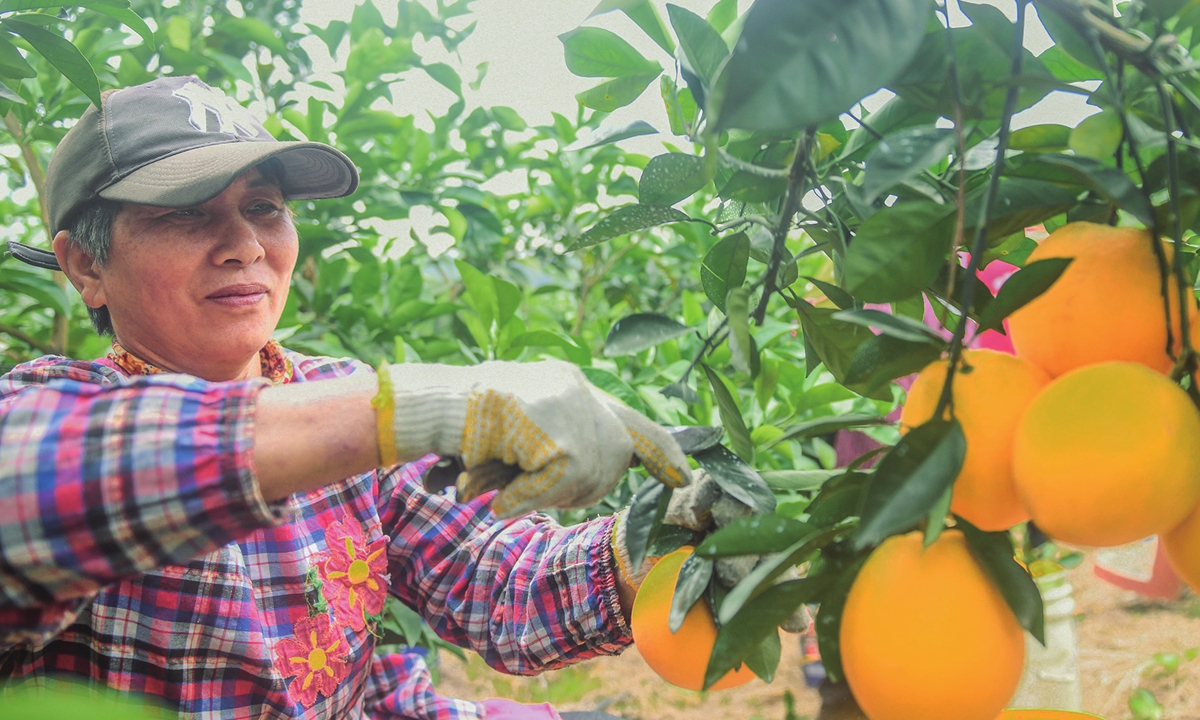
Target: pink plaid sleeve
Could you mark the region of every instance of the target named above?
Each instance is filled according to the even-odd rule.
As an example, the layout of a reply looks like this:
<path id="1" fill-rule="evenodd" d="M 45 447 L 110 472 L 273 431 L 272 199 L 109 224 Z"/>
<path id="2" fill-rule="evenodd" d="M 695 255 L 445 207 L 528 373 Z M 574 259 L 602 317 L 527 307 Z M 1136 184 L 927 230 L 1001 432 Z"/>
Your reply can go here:
<path id="1" fill-rule="evenodd" d="M 253 409 L 263 381 L 209 383 L 180 375 L 161 375 L 125 380 L 99 364 L 56 360 L 22 366 L 0 379 L 0 648 L 21 642 L 39 645 L 68 623 L 87 600 L 108 584 L 164 565 L 181 564 L 263 527 L 279 524 L 289 516 L 286 505 L 263 502 L 251 468 Z"/>
<path id="2" fill-rule="evenodd" d="M 420 611 L 434 630 L 447 641 L 476 650 L 490 666 L 510 674 L 534 674 L 603 654 L 616 654 L 631 642 L 629 629 L 620 611 L 610 544 L 611 517 L 564 528 L 543 515 L 528 515 L 506 523 L 498 522 L 487 508 L 492 492 L 463 506 L 446 496 L 428 494 L 419 487 L 419 476 L 433 457 L 401 468 L 380 478 L 379 502 L 383 532 L 390 535 L 389 568 L 393 589 L 403 601 Z"/>

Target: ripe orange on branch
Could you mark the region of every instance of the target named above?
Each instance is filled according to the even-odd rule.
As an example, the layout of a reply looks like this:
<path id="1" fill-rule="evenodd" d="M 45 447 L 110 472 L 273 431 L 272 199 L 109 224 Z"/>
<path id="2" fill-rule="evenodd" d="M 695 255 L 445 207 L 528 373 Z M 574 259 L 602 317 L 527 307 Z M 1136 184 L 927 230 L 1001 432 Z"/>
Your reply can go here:
<path id="1" fill-rule="evenodd" d="M 1055 231 L 1029 256 L 1028 263 L 1047 258 L 1073 257 L 1073 261 L 1046 292 L 1011 315 L 1008 321 L 1012 341 L 1018 355 L 1044 368 L 1053 378 L 1087 364 L 1115 360 L 1137 362 L 1165 374 L 1173 365 L 1166 351 L 1167 339 L 1165 308 L 1160 271 L 1149 231 L 1076 221 Z M 1169 286 L 1174 327 L 1178 322 L 1177 285 L 1172 277 Z M 1164 251 L 1169 264 L 1173 249 L 1164 243 Z M 1195 301 L 1189 301 L 1189 315 L 1194 309 Z"/>
<path id="2" fill-rule="evenodd" d="M 673 634 L 669 628 L 670 608 L 680 570 L 693 548 L 685 546 L 661 558 L 648 573 L 638 590 L 631 614 L 631 628 L 635 644 L 647 665 L 665 680 L 677 686 L 700 691 L 718 631 L 711 610 L 703 597 L 689 610 L 681 627 Z M 720 690 L 743 685 L 757 676 L 744 664 L 723 677 L 708 690 Z"/>
<path id="3" fill-rule="evenodd" d="M 994 720 L 1014 693 L 1021 676 L 1025 651 L 1025 634 L 999 592 L 971 554 L 962 532 L 950 529 L 926 549 L 921 532 L 888 538 L 870 555 L 852 586 L 842 615 L 840 643 L 844 672 L 852 693 L 870 720 Z"/>
<path id="4" fill-rule="evenodd" d="M 1137 363 L 1113 362 L 1091 365 L 1069 372 L 1048 385 L 1030 406 L 1017 428 L 1013 464 L 1017 491 L 1036 524 L 1054 539 L 1089 546 L 1116 546 L 1173 529 L 1195 507 L 1200 496 L 1200 415 L 1184 390 L 1159 373 Z"/>
<path id="5" fill-rule="evenodd" d="M 1004 353 L 981 349 L 963 351 L 963 361 L 953 382 L 954 413 L 961 425 L 967 441 L 967 450 L 962 469 L 954 485 L 951 509 L 981 529 L 991 531 L 1004 530 L 1029 518 L 1017 495 L 1012 473 L 1012 442 L 1018 422 L 1035 396 L 1050 380 L 1044 371 L 1029 362 Z M 901 415 L 901 431 L 911 430 L 932 418 L 946 377 L 947 361 L 941 360 L 927 366 L 912 385 Z"/>

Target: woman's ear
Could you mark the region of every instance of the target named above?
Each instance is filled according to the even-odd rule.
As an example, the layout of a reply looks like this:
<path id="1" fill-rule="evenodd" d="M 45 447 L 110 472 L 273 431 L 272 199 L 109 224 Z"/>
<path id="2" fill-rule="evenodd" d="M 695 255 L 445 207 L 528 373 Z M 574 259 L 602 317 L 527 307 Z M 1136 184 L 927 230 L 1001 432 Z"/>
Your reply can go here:
<path id="1" fill-rule="evenodd" d="M 86 305 L 93 308 L 98 308 L 107 304 L 106 297 L 101 279 L 99 264 L 92 255 L 70 240 L 68 231 L 62 230 L 57 233 L 51 243 L 59 265 L 72 284 L 79 292 Z"/>

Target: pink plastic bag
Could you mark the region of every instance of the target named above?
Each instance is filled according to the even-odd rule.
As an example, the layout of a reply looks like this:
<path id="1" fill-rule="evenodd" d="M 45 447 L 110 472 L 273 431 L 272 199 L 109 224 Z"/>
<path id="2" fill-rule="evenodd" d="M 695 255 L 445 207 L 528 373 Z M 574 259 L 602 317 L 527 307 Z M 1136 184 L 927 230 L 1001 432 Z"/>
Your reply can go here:
<path id="1" fill-rule="evenodd" d="M 503 699 L 493 698 L 480 703 L 484 710 L 486 720 L 562 720 L 560 714 L 548 703 L 533 705 L 527 705 Z"/>

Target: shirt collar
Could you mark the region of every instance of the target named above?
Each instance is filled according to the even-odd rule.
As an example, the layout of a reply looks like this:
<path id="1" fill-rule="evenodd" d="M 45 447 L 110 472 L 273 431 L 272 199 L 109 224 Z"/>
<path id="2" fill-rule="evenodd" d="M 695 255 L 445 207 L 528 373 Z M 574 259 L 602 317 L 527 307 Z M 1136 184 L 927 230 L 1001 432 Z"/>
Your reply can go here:
<path id="1" fill-rule="evenodd" d="M 259 352 L 260 364 L 262 375 L 275 385 L 290 383 L 293 376 L 293 365 L 280 344 L 274 340 L 270 340 Z M 129 375 L 150 375 L 168 372 L 130 353 L 114 339 L 107 357 L 117 367 Z"/>

